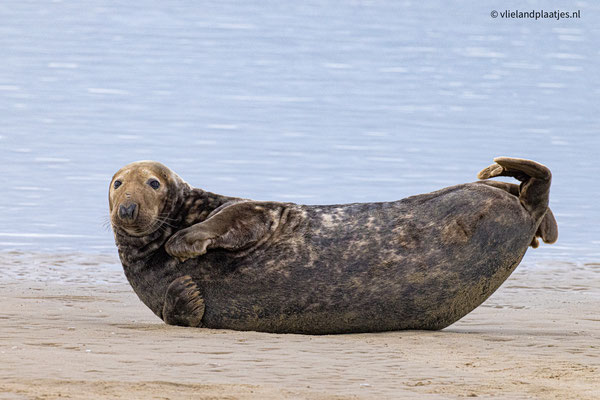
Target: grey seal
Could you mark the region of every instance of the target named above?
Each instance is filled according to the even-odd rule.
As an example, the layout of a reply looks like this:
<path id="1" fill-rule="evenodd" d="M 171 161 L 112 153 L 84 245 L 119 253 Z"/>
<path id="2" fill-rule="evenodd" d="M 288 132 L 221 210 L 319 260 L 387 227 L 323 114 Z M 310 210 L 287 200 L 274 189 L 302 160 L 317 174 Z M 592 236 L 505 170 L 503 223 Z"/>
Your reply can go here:
<path id="1" fill-rule="evenodd" d="M 555 242 L 558 234 L 556 222 L 548 206 L 551 174 L 547 167 L 530 160 L 501 157 L 477 175 L 482 181 L 458 185 L 396 201 L 331 205 L 305 205 L 268 201 L 256 201 L 221 195 L 192 187 L 164 165 L 151 161 L 134 162 L 120 169 L 112 178 L 109 191 L 109 207 L 115 240 L 126 277 L 143 303 L 168 324 L 185 326 L 285 333 L 322 334 L 418 329 L 437 330 L 454 323 L 486 300 L 507 278 L 518 265 L 529 246 L 538 247 L 538 237 L 549 244 Z M 485 180 L 499 176 L 515 177 L 521 185 Z"/>

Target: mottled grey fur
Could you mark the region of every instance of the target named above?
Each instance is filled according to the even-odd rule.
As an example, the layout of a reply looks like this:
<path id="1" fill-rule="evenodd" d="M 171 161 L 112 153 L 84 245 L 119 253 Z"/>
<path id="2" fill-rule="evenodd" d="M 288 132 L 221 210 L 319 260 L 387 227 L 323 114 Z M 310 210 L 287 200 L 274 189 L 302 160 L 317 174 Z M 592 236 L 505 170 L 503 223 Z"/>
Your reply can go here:
<path id="1" fill-rule="evenodd" d="M 521 186 L 498 182 L 478 182 L 459 185 L 393 202 L 313 206 L 274 202 L 259 202 L 223 196 L 192 188 L 159 163 L 146 163 L 144 167 L 159 169 L 168 179 L 168 200 L 161 211 L 165 223 L 149 234 L 134 236 L 121 229 L 118 220 L 113 220 L 115 237 L 126 276 L 141 300 L 158 316 L 170 324 L 259 331 L 316 334 L 383 331 L 406 329 L 441 329 L 463 317 L 490 296 L 519 264 L 528 246 L 537 246 L 537 236 L 548 242 L 556 241 L 556 223 L 547 206 L 551 175 L 546 167 L 528 160 L 501 158 L 480 173 L 482 179 L 503 175 L 522 180 Z"/>

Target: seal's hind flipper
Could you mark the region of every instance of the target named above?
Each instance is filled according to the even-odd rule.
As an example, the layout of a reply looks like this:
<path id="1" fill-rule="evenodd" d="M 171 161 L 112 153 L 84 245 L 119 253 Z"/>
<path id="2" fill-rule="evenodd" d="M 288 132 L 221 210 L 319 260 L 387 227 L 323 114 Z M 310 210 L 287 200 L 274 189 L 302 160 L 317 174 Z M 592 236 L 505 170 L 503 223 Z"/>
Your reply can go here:
<path id="1" fill-rule="evenodd" d="M 491 165 L 479 172 L 478 177 L 480 179 L 487 179 L 499 176 L 507 176 L 514 177 L 520 181 L 525 181 L 530 178 L 534 178 L 544 180 L 551 180 L 551 175 L 550 171 L 546 166 L 530 160 L 516 158 L 502 157 L 498 157 L 494 159 L 496 164 Z"/>
<path id="2" fill-rule="evenodd" d="M 494 159 L 495 163 L 479 172 L 478 177 L 480 179 L 487 179 L 498 176 L 509 176 L 514 177 L 521 181 L 525 181 L 529 178 L 534 178 L 544 180 L 551 180 L 551 175 L 550 171 L 546 166 L 530 160 L 516 158 L 502 157 L 498 157 Z"/>
<path id="3" fill-rule="evenodd" d="M 536 248 L 539 246 L 538 238 L 540 238 L 546 243 L 551 244 L 556 242 L 558 238 L 558 232 L 557 223 L 549 207 L 546 214 L 543 218 L 530 245 L 531 247 Z"/>
<path id="4" fill-rule="evenodd" d="M 536 236 L 540 237 L 545 243 L 551 244 L 556 242 L 558 238 L 558 230 L 557 223 L 553 214 L 549 207 L 546 213 L 540 224 L 536 233 Z"/>
<path id="5" fill-rule="evenodd" d="M 502 166 L 498 164 L 493 164 L 489 166 L 480 171 L 477 176 L 478 178 L 483 180 L 488 179 L 499 176 L 503 176 L 504 170 Z"/>
<path id="6" fill-rule="evenodd" d="M 539 244 L 538 238 L 541 238 L 546 243 L 551 244 L 557 242 L 558 234 L 557 222 L 549 206 L 542 220 L 530 245 L 534 248 L 538 248 Z M 476 183 L 483 184 L 507 191 L 509 193 L 517 197 L 520 197 L 520 186 L 516 184 L 512 183 L 497 181 L 480 181 Z M 490 167 L 494 167 L 494 165 L 485 169 L 484 171 L 488 170 Z"/>
<path id="7" fill-rule="evenodd" d="M 204 301 L 196 284 L 188 274 L 174 280 L 169 286 L 165 295 L 165 300 L 163 308 L 162 317 L 166 324 L 174 325 L 196 327 L 200 327 L 205 308 Z"/>
<path id="8" fill-rule="evenodd" d="M 478 181 L 476 183 L 494 187 L 504 190 L 509 193 L 517 197 L 519 197 L 519 185 L 512 183 L 505 182 L 499 181 Z"/>
<path id="9" fill-rule="evenodd" d="M 478 179 L 487 179 L 500 176 L 509 176 L 521 181 L 518 198 L 523 206 L 539 224 L 538 232 L 540 237 L 546 242 L 551 243 L 556 240 L 558 233 L 556 222 L 551 212 L 547 213 L 548 207 L 549 193 L 552 175 L 550 171 L 546 166 L 530 160 L 516 158 L 502 157 L 494 158 L 495 164 L 491 165 L 479 172 Z M 532 247 L 537 247 L 537 240 L 534 238 L 532 242 Z"/>

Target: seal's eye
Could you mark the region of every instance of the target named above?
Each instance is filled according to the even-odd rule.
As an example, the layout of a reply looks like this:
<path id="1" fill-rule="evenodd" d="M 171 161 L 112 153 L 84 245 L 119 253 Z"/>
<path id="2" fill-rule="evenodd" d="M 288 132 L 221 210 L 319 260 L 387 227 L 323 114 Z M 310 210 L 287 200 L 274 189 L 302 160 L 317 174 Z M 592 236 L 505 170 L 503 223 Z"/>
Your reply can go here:
<path id="1" fill-rule="evenodd" d="M 121 187 L 122 182 L 120 180 L 116 180 L 113 185 L 114 185 L 114 189 L 117 189 L 120 185 Z"/>
<path id="2" fill-rule="evenodd" d="M 159 181 L 155 179 L 152 179 L 148 181 L 148 183 L 152 188 L 156 190 L 157 189 L 161 186 L 160 185 Z"/>

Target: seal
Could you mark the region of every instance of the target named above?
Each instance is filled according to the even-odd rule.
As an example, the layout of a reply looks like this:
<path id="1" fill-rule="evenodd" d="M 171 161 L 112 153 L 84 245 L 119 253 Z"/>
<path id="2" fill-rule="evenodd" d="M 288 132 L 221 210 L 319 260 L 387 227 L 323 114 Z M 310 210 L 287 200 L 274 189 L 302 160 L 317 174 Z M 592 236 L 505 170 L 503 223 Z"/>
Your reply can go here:
<path id="1" fill-rule="evenodd" d="M 143 303 L 168 324 L 185 326 L 285 333 L 322 334 L 418 329 L 439 330 L 460 319 L 487 299 L 517 267 L 529 246 L 538 247 L 538 237 L 549 244 L 555 242 L 558 235 L 557 224 L 548 206 L 551 174 L 547 167 L 530 160 L 501 157 L 478 174 L 481 181 L 458 185 L 392 202 L 362 203 L 335 205 L 305 205 L 267 201 L 256 201 L 220 195 L 192 187 L 164 165 L 151 161 L 134 162 L 120 169 L 112 178 L 109 191 L 109 207 L 115 240 L 126 277 Z M 500 176 L 515 177 L 521 185 L 485 180 Z"/>

